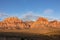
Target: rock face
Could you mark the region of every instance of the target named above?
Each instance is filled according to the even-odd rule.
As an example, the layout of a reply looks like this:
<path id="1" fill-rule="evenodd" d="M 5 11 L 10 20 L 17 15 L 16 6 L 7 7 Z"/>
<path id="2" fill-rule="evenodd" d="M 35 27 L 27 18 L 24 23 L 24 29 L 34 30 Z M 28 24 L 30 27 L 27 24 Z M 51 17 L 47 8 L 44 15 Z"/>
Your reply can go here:
<path id="1" fill-rule="evenodd" d="M 31 28 L 31 25 L 35 22 L 33 21 L 25 21 L 25 23 L 27 26 L 25 27 L 30 28 Z"/>
<path id="2" fill-rule="evenodd" d="M 49 24 L 50 27 L 53 27 L 60 28 L 60 22 L 56 20 L 52 21 L 50 21 Z"/>
<path id="3" fill-rule="evenodd" d="M 41 24 L 48 24 L 48 19 L 41 17 L 40 16 L 36 22 L 39 22 Z"/>
<path id="4" fill-rule="evenodd" d="M 7 18 L 6 18 L 2 21 L 0 21 L 0 29 L 30 29 L 28 28 L 33 29 L 48 29 L 50 27 L 60 28 L 60 22 L 56 20 L 50 21 L 48 21 L 48 19 L 41 17 L 40 17 L 35 21 L 25 21 L 25 22 L 20 19 L 16 17 L 9 17 Z"/>
<path id="5" fill-rule="evenodd" d="M 4 19 L 3 22 L 0 22 L 0 27 L 2 27 L 6 29 L 22 29 L 26 28 L 26 24 L 21 20 L 16 17 L 11 17 Z"/>
<path id="6" fill-rule="evenodd" d="M 40 17 L 39 17 L 36 22 L 34 22 L 31 26 L 31 28 L 37 28 L 35 29 L 41 28 L 45 28 L 46 25 L 48 25 L 48 20 L 46 18 Z"/>

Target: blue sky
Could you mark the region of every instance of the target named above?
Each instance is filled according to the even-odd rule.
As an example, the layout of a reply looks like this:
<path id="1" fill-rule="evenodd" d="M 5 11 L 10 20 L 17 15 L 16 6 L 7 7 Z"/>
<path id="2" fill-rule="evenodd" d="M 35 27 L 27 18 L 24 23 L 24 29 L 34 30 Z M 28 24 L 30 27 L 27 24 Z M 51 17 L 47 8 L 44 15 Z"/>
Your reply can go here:
<path id="1" fill-rule="evenodd" d="M 19 16 L 17 17 L 21 18 L 25 15 L 30 14 L 38 16 L 41 16 L 55 18 L 60 19 L 60 0 L 0 0 L 0 15 L 1 17 L 5 17 L 6 15 L 13 16 Z"/>

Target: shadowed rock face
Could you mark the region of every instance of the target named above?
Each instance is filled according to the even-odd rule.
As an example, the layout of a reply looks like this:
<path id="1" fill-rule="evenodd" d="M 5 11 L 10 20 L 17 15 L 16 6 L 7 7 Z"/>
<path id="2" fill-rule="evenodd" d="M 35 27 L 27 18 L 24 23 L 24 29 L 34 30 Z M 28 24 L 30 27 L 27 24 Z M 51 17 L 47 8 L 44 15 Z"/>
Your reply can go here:
<path id="1" fill-rule="evenodd" d="M 26 21 L 24 22 L 26 26 L 28 29 L 32 27 L 30 26 L 35 22 L 33 21 Z"/>
<path id="2" fill-rule="evenodd" d="M 30 29 L 28 28 L 37 29 L 48 29 L 48 27 L 51 27 L 60 28 L 60 22 L 55 20 L 51 21 L 48 21 L 48 19 L 41 17 L 40 17 L 35 21 L 25 21 L 25 22 L 20 19 L 16 17 L 10 17 L 6 18 L 2 21 L 0 21 L 0 29 Z"/>

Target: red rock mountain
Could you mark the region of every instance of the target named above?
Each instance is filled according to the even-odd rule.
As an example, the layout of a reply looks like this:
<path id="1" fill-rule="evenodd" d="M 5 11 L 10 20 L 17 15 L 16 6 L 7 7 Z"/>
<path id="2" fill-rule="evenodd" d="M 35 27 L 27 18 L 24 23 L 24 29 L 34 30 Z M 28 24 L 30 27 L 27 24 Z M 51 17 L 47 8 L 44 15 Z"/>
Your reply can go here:
<path id="1" fill-rule="evenodd" d="M 39 17 L 36 22 L 39 22 L 41 24 L 48 24 L 48 19 L 41 17 Z"/>
<path id="2" fill-rule="evenodd" d="M 50 21 L 49 24 L 50 27 L 53 27 L 60 28 L 60 22 L 56 20 L 52 21 Z"/>
<path id="3" fill-rule="evenodd" d="M 31 28 L 42 28 L 40 27 L 45 28 L 45 25 L 48 25 L 48 20 L 46 18 L 40 17 L 36 20 L 38 21 L 35 21 L 31 26 Z"/>
<path id="4" fill-rule="evenodd" d="M 52 21 L 48 21 L 48 19 L 41 17 L 40 17 L 35 21 L 25 21 L 25 22 L 22 20 L 16 17 L 10 17 L 6 18 L 2 21 L 0 21 L 0 29 L 30 29 L 28 28 L 35 29 L 48 29 L 48 27 L 51 27 L 60 28 L 60 22 L 55 20 Z"/>
<path id="5" fill-rule="evenodd" d="M 27 28 L 28 25 L 24 23 L 21 19 L 19 19 L 16 17 L 11 17 L 4 19 L 1 23 L 0 21 L 0 26 L 2 29 L 22 29 Z M 3 27 L 4 28 L 2 28 L 2 27 Z"/>

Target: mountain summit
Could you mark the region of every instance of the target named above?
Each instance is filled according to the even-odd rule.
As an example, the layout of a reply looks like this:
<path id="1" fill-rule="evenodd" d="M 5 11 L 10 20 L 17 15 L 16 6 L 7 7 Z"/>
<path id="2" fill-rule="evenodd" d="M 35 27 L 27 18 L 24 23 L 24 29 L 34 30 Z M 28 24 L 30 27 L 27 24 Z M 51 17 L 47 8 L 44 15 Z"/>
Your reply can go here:
<path id="1" fill-rule="evenodd" d="M 40 17 L 35 21 L 24 21 L 16 17 L 10 17 L 6 18 L 2 21 L 0 21 L 0 29 L 31 29 L 29 28 L 34 29 L 48 29 L 48 27 L 60 28 L 60 22 L 56 20 L 50 21 L 46 18 L 42 17 Z"/>

